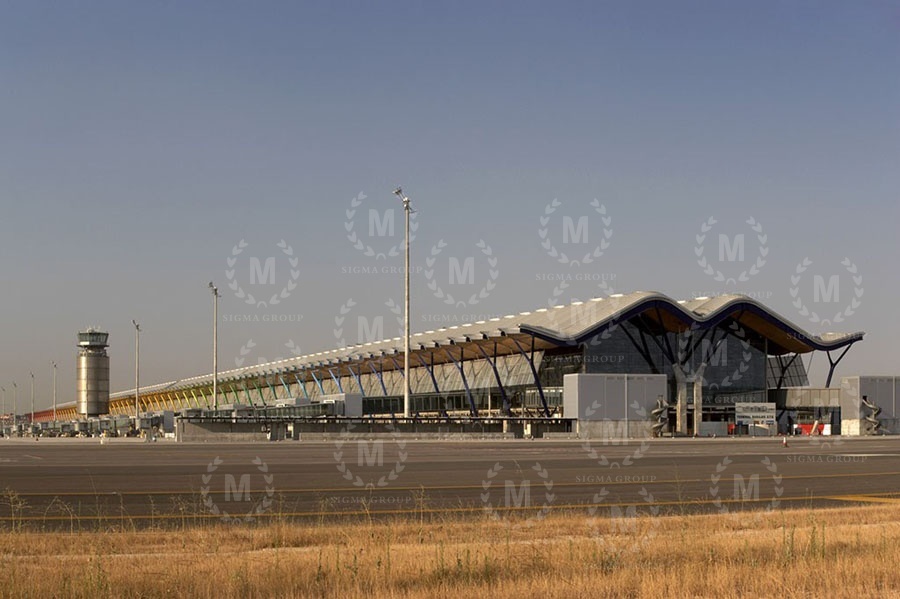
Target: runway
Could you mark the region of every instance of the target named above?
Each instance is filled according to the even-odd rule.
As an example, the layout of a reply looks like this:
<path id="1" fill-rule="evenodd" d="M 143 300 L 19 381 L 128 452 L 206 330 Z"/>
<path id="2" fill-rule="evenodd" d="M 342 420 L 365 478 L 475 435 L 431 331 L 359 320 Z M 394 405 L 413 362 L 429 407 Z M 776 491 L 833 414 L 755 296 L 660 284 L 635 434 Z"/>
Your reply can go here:
<path id="1" fill-rule="evenodd" d="M 785 448 L 778 439 L 661 439 L 613 443 L 539 440 L 440 442 L 405 440 L 397 436 L 378 442 L 350 439 L 339 442 L 284 442 L 249 444 L 177 444 L 169 441 L 146 443 L 130 439 L 112 439 L 101 445 L 99 439 L 0 439 L 0 525 L 30 525 L 51 527 L 128 522 L 136 526 L 171 521 L 183 524 L 218 519 L 310 518 L 404 516 L 415 517 L 446 513 L 485 513 L 495 517 L 529 519 L 558 510 L 576 510 L 595 517 L 623 512 L 656 514 L 730 512 L 900 501 L 900 438 L 793 438 Z"/>

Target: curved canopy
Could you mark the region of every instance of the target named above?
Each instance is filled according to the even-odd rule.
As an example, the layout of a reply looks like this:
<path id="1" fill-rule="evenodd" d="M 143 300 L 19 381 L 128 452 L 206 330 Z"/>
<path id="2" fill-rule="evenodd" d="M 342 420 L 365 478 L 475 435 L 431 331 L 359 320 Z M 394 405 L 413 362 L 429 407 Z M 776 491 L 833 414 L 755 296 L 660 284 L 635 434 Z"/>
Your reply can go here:
<path id="1" fill-rule="evenodd" d="M 461 354 L 455 359 L 464 359 L 464 354 L 477 359 L 481 350 L 489 346 L 493 356 L 522 352 L 521 345 L 533 343 L 536 350 L 581 343 L 614 328 L 627 320 L 638 319 L 645 325 L 659 331 L 681 332 L 691 328 L 707 329 L 732 318 L 765 344 L 766 354 L 775 355 L 837 349 L 862 339 L 864 333 L 812 335 L 751 298 L 741 295 L 728 295 L 679 301 L 657 292 L 634 292 L 519 313 L 412 334 L 410 341 L 414 367 L 421 356 L 432 364 L 447 362 L 454 359 L 447 355 L 448 347 Z M 374 365 L 381 370 L 400 369 L 397 359 L 403 352 L 402 336 L 391 339 L 323 351 L 272 362 L 218 372 L 220 381 L 234 381 L 285 372 L 333 371 L 344 374 L 367 371 Z M 212 384 L 212 373 L 141 388 L 142 393 L 207 386 Z M 111 400 L 133 395 L 134 389 L 111 394 Z"/>
<path id="2" fill-rule="evenodd" d="M 557 307 L 538 313 L 521 323 L 519 329 L 545 340 L 560 344 L 582 343 L 622 323 L 634 319 L 640 319 L 660 330 L 677 333 L 693 328 L 702 330 L 717 326 L 730 318 L 741 327 L 754 332 L 765 341 L 768 355 L 806 353 L 817 350 L 829 351 L 849 345 L 863 338 L 864 332 L 812 335 L 752 298 L 737 294 L 678 301 L 658 292 L 635 292 L 627 295 L 616 295 Z"/>

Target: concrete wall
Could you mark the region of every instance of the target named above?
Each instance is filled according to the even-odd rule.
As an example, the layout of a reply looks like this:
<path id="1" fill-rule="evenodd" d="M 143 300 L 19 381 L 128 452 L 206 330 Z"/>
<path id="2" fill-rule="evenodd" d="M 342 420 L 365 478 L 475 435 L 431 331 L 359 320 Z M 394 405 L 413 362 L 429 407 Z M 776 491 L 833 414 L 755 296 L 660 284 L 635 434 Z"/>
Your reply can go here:
<path id="1" fill-rule="evenodd" d="M 657 404 L 657 398 L 666 397 L 667 379 L 665 375 L 642 374 L 636 375 L 599 373 L 595 374 L 568 374 L 563 377 L 563 415 L 567 418 L 577 418 L 577 432 L 581 438 L 605 438 L 648 437 L 652 435 L 652 418 L 650 414 Z"/>
<path id="2" fill-rule="evenodd" d="M 882 408 L 880 419 L 885 420 L 900 418 L 900 377 L 894 376 L 853 376 L 841 378 L 841 409 L 842 417 L 850 419 L 858 419 L 863 418 L 868 414 L 867 410 L 860 411 L 860 404 L 863 396 L 867 396 L 868 401 Z"/>
<path id="3" fill-rule="evenodd" d="M 710 421 L 701 421 L 700 426 L 700 436 L 710 436 L 714 435 L 719 436 L 727 436 L 728 432 L 728 422 Z"/>
<path id="4" fill-rule="evenodd" d="M 255 423 L 238 423 L 220 422 L 198 423 L 189 422 L 182 419 L 176 419 L 175 433 L 177 442 L 252 442 L 284 439 L 284 425 L 277 423 L 266 425 L 271 428 L 272 433 L 262 430 L 262 425 Z"/>

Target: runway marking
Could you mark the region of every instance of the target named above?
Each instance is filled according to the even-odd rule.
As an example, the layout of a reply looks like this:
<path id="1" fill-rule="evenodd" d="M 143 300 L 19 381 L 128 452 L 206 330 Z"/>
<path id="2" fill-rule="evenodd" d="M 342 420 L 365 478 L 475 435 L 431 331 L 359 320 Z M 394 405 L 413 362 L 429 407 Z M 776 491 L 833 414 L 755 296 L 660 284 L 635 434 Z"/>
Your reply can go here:
<path id="1" fill-rule="evenodd" d="M 480 483 L 473 485 L 453 485 L 386 487 L 369 489 L 340 487 L 287 489 L 276 489 L 279 494 L 338 493 L 386 493 L 402 491 L 482 490 Z M 49 497 L 108 496 L 193 495 L 199 493 L 199 489 L 192 490 L 105 491 L 39 492 L 16 492 L 20 497 Z M 709 477 L 697 479 L 684 479 L 646 480 L 650 475 L 621 475 L 637 479 L 628 481 L 556 482 L 555 487 L 583 487 L 640 485 L 644 486 L 670 484 L 681 485 L 689 483 L 709 483 Z M 900 471 L 892 472 L 862 472 L 819 474 L 783 475 L 783 479 L 788 480 L 900 476 Z M 222 494 L 226 492 L 210 489 L 209 494 Z M 265 493 L 261 491 L 248 491 L 248 493 Z M 613 477 L 618 475 L 608 475 Z"/>
<path id="2" fill-rule="evenodd" d="M 404 516 L 417 516 L 425 514 L 469 513 L 484 512 L 484 505 L 467 507 L 423 508 L 382 510 L 287 512 L 267 512 L 253 516 L 261 519 L 323 517 L 339 517 L 360 516 L 364 517 L 393 515 Z M 184 514 L 180 513 L 126 515 L 120 514 L 99 515 L 19 516 L 0 516 L 0 522 L 55 522 L 90 521 L 177 520 L 216 520 L 222 516 L 209 513 Z M 554 505 L 548 506 L 513 506 L 497 509 L 501 512 L 519 512 L 538 511 L 549 507 L 551 511 L 583 511 L 590 508 L 608 508 L 647 507 L 647 502 L 610 502 Z M 716 499 L 690 499 L 688 500 L 654 501 L 653 506 L 685 506 L 716 505 Z M 839 501 L 848 496 L 805 496 L 781 497 L 779 502 L 808 502 L 814 500 L 826 500 Z M 769 499 L 723 499 L 718 503 L 741 504 L 769 504 Z M 777 509 L 765 511 L 774 513 Z M 701 512 L 695 515 L 709 515 Z"/>
<path id="3" fill-rule="evenodd" d="M 879 496 L 875 494 L 870 494 L 866 495 L 860 494 L 858 495 L 852 495 L 834 496 L 832 499 L 843 501 L 870 503 L 881 503 L 896 504 L 900 503 L 900 498 L 894 497 Z"/>

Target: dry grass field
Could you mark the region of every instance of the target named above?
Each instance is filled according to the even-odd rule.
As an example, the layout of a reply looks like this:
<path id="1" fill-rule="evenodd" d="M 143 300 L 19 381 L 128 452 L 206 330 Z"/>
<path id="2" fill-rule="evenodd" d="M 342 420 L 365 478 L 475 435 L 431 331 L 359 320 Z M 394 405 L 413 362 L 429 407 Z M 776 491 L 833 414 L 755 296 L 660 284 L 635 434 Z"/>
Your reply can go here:
<path id="1" fill-rule="evenodd" d="M 12 529 L 0 533 L 0 597 L 368 597 L 489 597 L 493 598 L 574 597 L 900 597 L 900 513 L 893 503 L 840 509 L 783 511 L 747 518 L 724 515 L 642 517 L 618 528 L 612 520 L 599 520 L 590 528 L 583 517 L 556 513 L 534 523 L 473 518 L 327 523 L 270 522 L 241 526 L 219 524 L 160 530 L 109 530 L 93 532 L 38 532 Z"/>

